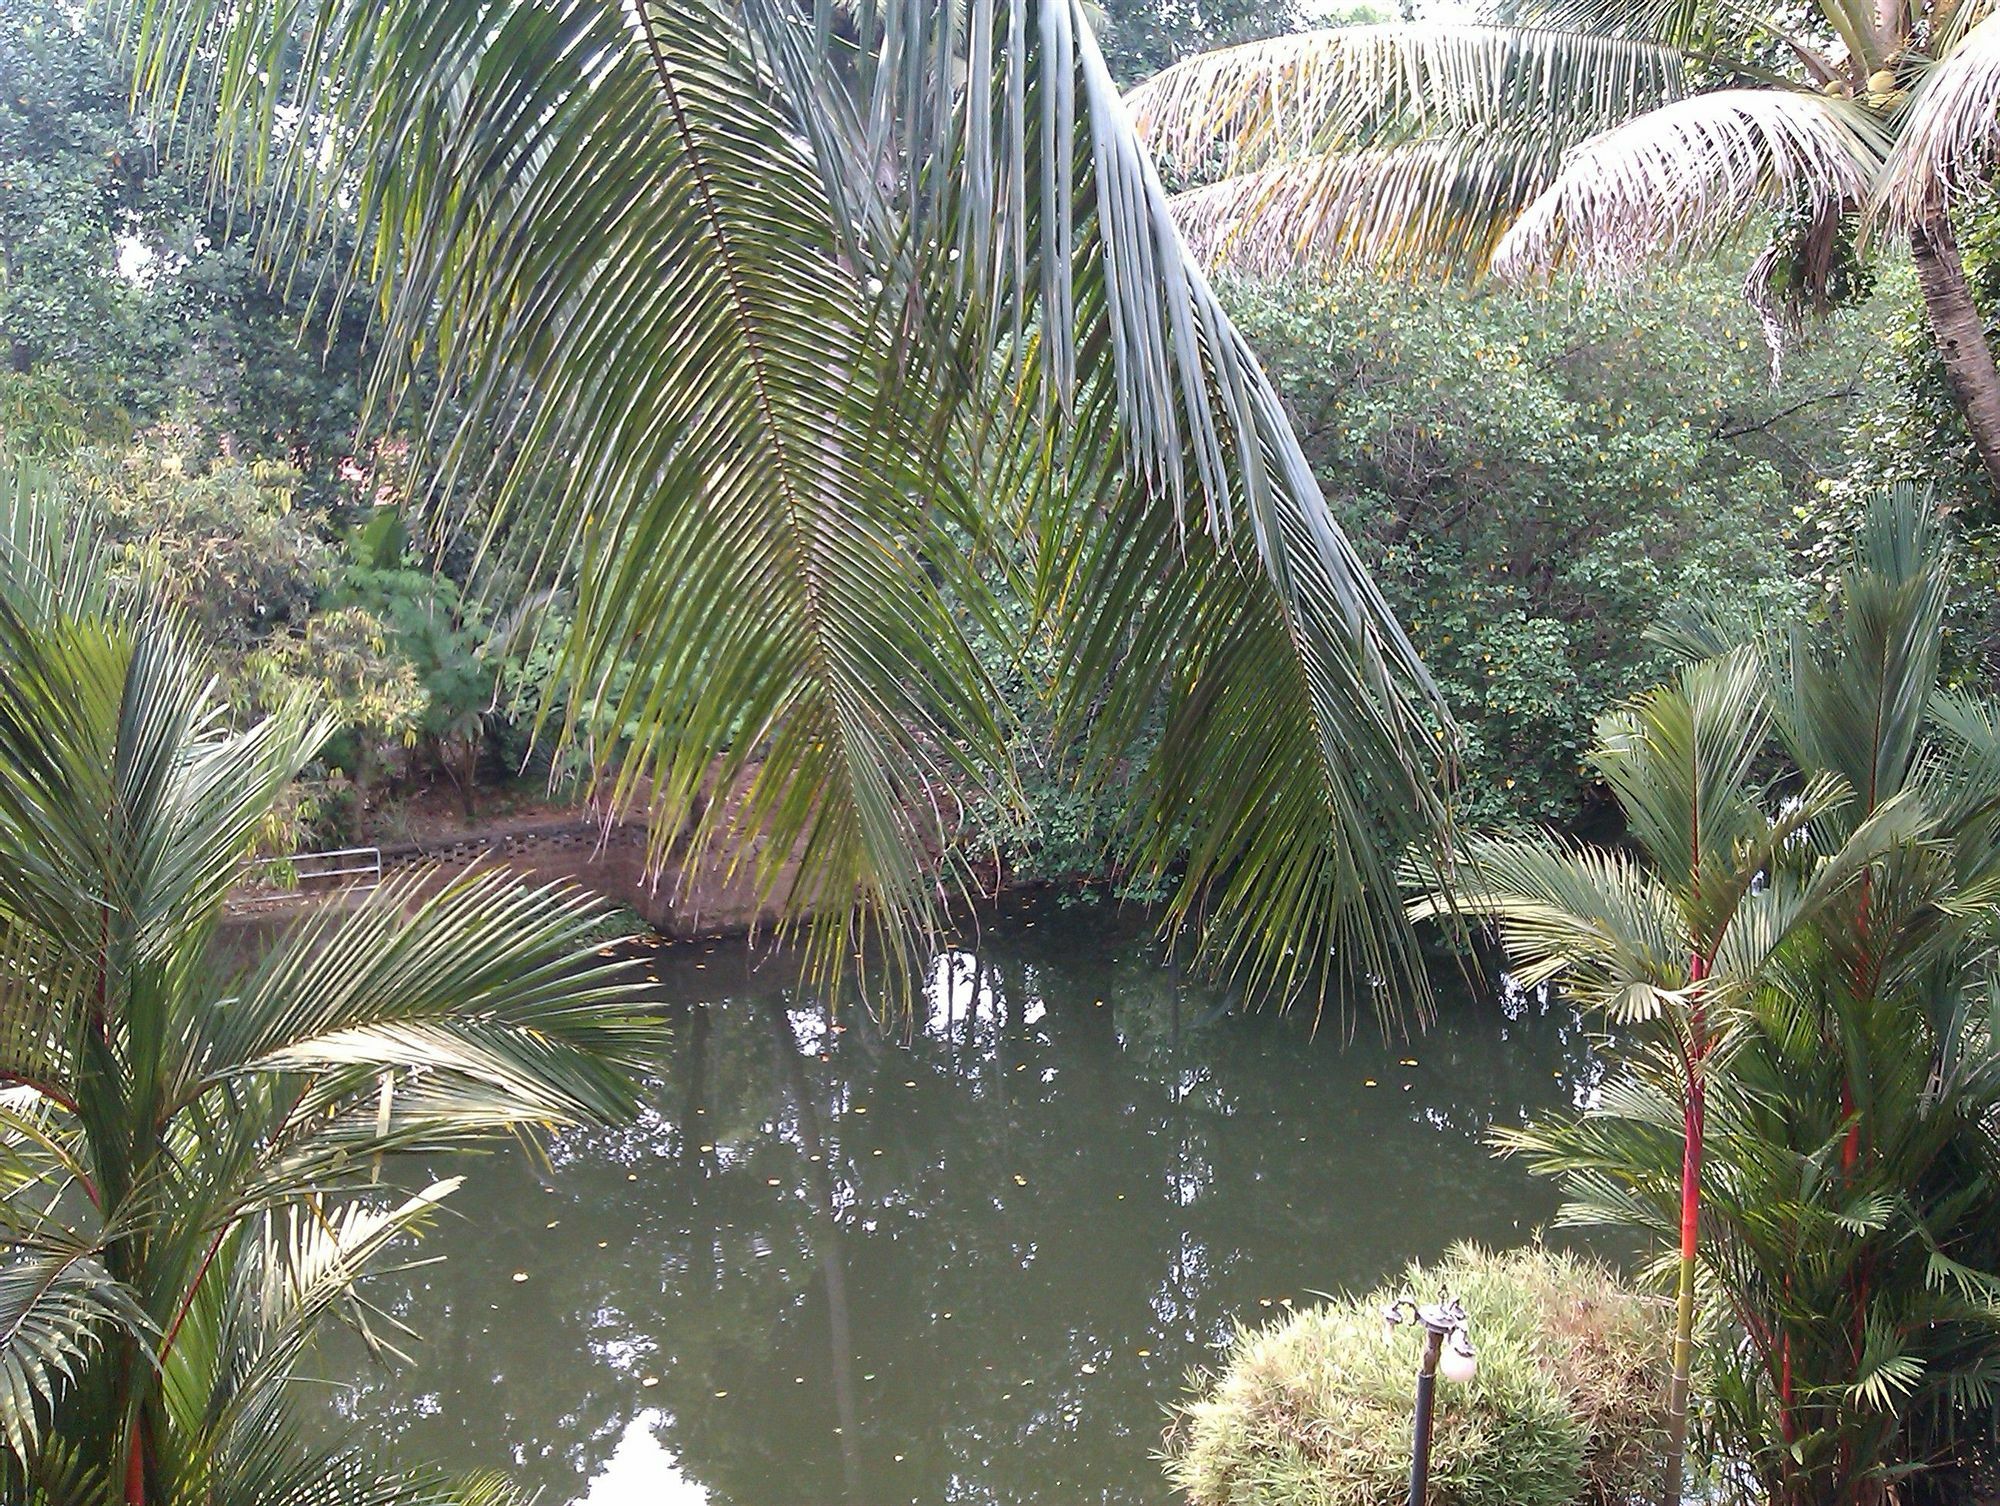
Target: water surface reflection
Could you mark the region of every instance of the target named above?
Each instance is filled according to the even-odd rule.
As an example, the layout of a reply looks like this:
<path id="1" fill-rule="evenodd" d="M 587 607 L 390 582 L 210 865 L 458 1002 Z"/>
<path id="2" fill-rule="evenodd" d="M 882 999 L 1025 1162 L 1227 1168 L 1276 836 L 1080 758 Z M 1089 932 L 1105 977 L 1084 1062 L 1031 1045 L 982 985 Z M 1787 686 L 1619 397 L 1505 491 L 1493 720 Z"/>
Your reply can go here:
<path id="1" fill-rule="evenodd" d="M 456 1467 L 502 1467 L 558 1505 L 768 1506 L 1163 1501 L 1153 1457 L 1164 1407 L 1237 1319 L 1261 1320 L 1318 1290 L 1363 1284 L 1456 1238 L 1516 1242 L 1553 1211 L 1551 1193 L 1482 1149 L 1485 1130 L 1587 1092 L 1594 1068 L 1575 1017 L 1532 1000 L 1446 999 L 1441 1024 L 1408 1046 L 1311 1038 L 1303 1021 L 1235 1014 L 1225 996 L 1160 963 L 1140 918 L 1031 908 L 990 923 L 976 942 L 936 960 L 920 1016 L 887 1030 L 852 1012 L 832 1019 L 781 963 L 753 966 L 737 943 L 663 953 L 656 970 L 673 1008 L 674 1060 L 637 1125 L 560 1138 L 545 1169 L 516 1153 L 479 1163 L 425 1252 L 448 1257 L 397 1276 L 387 1304 L 426 1337 L 414 1369 L 387 1374 L 333 1352 L 327 1368 L 358 1377 L 337 1406 L 371 1433 Z"/>

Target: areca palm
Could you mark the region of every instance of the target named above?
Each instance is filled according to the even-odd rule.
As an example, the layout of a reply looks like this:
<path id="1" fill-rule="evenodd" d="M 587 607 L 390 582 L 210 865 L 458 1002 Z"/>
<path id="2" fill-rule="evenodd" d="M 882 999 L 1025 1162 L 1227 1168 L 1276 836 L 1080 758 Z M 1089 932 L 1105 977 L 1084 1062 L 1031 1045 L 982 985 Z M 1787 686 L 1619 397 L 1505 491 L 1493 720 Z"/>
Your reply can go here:
<path id="1" fill-rule="evenodd" d="M 1909 814 L 1905 838 L 1878 844 L 1866 871 L 1822 902 L 1781 941 L 1752 985 L 1732 996 L 1728 1066 L 1712 1082 L 1710 1132 L 1715 1164 L 1701 1258 L 1733 1336 L 1716 1361 L 1722 1417 L 1767 1499 L 1789 1503 L 1885 1500 L 1901 1472 L 1945 1461 L 1990 1422 L 2000 1370 L 2000 1252 L 1992 1240 L 2000 1180 L 1992 1129 L 2000 1104 L 2000 1057 L 1994 1053 L 1992 910 L 2000 862 L 2000 720 L 1991 706 L 1939 686 L 1936 649 L 1948 577 L 1941 542 L 1917 498 L 1906 494 L 1876 507 L 1846 580 L 1837 626 L 1816 640 L 1796 632 L 1771 655 L 1776 728 L 1797 778 L 1836 777 L 1851 796 L 1812 819 L 1815 846 L 1846 841 L 1895 805 Z M 1570 1180 L 1570 1218 L 1655 1228 L 1675 1203 L 1667 1124 L 1676 1078 L 1644 1058 L 1628 1065 L 1619 1086 L 1579 1119 L 1532 1127 L 1510 1141 Z"/>
<path id="2" fill-rule="evenodd" d="M 1780 224 L 1745 285 L 1773 334 L 1807 307 L 1823 307 L 1843 273 L 1843 242 L 1860 227 L 1908 241 L 1936 346 L 1984 466 L 2000 482 L 2000 377 L 1960 262 L 1950 216 L 1955 200 L 1981 186 L 2000 139 L 1993 122 L 2000 89 L 2000 21 L 1984 3 L 1879 6 L 1856 0 L 1816 0 L 1803 15 L 1682 0 L 1558 0 L 1532 8 L 1531 27 L 1388 27 L 1330 31 L 1248 45 L 1185 61 L 1135 90 L 1131 105 L 1150 139 L 1176 167 L 1220 174 L 1175 203 L 1196 242 L 1259 266 L 1306 256 L 1416 261 L 1522 278 L 1572 265 L 1593 279 L 1627 276 L 1649 261 L 1693 258 Z"/>
<path id="3" fill-rule="evenodd" d="M 279 795 L 329 729 L 299 706 L 238 732 L 227 729 L 213 674 L 167 616 L 136 601 L 106 602 L 87 556 L 67 552 L 50 509 L 17 490 L 0 509 L 0 1082 L 0 1495 L 31 1506 L 499 1501 L 498 1487 L 380 1469 L 358 1448 L 307 1444 L 292 1422 L 293 1367 L 327 1322 L 350 1323 L 375 1350 L 393 1353 L 401 1330 L 368 1302 L 363 1279 L 391 1245 L 428 1221 L 455 1181 L 398 1191 L 376 1180 L 386 1157 L 441 1151 L 508 1131 L 624 1114 L 648 1023 L 625 982 L 593 947 L 604 916 L 580 896 L 475 873 L 429 888 L 407 879 L 289 930 L 257 961 L 232 972 L 218 927 L 225 895 Z"/>
<path id="4" fill-rule="evenodd" d="M 796 917 L 812 910 L 821 964 L 846 958 L 859 930 L 920 951 L 951 889 L 946 829 L 967 785 L 1011 791 L 991 691 L 967 638 L 971 622 L 1009 631 L 992 600 L 995 559 L 1032 598 L 1031 630 L 1054 639 L 1061 734 L 1081 739 L 1085 780 L 1132 774 L 1139 796 L 1128 856 L 1181 874 L 1171 919 L 1259 982 L 1323 989 L 1330 965 L 1370 978 L 1378 1006 L 1419 973 L 1392 906 L 1392 853 L 1436 823 L 1450 722 L 1413 649 L 1331 518 L 1274 392 L 1188 254 L 1076 1 L 650 0 L 127 2 L 123 32 L 151 97 L 219 119 L 228 175 L 268 194 L 292 229 L 352 207 L 368 237 L 392 395 L 403 357 L 433 354 L 460 406 L 429 435 L 440 499 L 468 478 L 492 482 L 490 556 L 541 582 L 575 582 L 567 670 L 572 729 L 626 728 L 628 754 L 603 772 L 612 804 L 646 804 L 658 844 L 721 845 Z M 1163 706 L 1168 734 L 1150 750 L 1137 733 Z"/>

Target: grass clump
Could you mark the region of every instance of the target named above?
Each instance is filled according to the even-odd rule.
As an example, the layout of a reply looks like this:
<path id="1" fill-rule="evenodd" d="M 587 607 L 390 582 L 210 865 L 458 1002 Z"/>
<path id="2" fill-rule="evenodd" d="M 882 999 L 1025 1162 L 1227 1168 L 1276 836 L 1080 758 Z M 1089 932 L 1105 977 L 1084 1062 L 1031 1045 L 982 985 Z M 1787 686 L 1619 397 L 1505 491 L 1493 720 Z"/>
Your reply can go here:
<path id="1" fill-rule="evenodd" d="M 1460 1297 L 1470 1317 L 1479 1370 L 1469 1386 L 1439 1381 L 1430 1483 L 1433 1506 L 1616 1506 L 1643 1498 L 1659 1479 L 1667 1359 L 1666 1320 L 1657 1304 L 1625 1289 L 1603 1265 L 1539 1247 L 1496 1253 L 1461 1244 L 1431 1268 L 1413 1264 L 1396 1286 L 1304 1310 L 1265 1328 L 1239 1328 L 1218 1374 L 1192 1377 L 1197 1396 L 1176 1408 L 1165 1442 L 1169 1478 L 1197 1506 L 1387 1506 L 1406 1500 L 1415 1378 L 1422 1340 L 1407 1328 L 1383 1341 L 1381 1308 L 1402 1291 L 1429 1301 L 1442 1292 Z"/>

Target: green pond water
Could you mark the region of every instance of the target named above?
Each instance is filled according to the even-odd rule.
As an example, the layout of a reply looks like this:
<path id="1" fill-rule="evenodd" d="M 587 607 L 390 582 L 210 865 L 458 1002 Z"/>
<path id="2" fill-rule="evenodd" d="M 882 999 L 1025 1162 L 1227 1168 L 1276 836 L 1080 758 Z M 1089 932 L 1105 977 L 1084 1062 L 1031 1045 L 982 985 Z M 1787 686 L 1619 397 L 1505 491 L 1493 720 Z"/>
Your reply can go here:
<path id="1" fill-rule="evenodd" d="M 1369 1025 L 1351 1045 L 1304 1019 L 1235 1012 L 1228 997 L 1162 963 L 1142 918 L 1103 909 L 1027 907 L 1000 914 L 933 965 L 922 1005 L 909 1021 L 876 1026 L 855 1010 L 832 1023 L 783 960 L 756 962 L 740 942 L 667 949 L 653 965 L 672 1010 L 672 1058 L 636 1125 L 558 1138 L 545 1165 L 513 1150 L 451 1166 L 470 1178 L 419 1255 L 445 1257 L 378 1282 L 375 1298 L 423 1337 L 413 1366 L 385 1371 L 338 1345 L 322 1357 L 336 1411 L 368 1437 L 449 1466 L 502 1469 L 552 1506 L 893 1506 L 897 1503 L 1148 1503 L 1168 1500 L 1156 1456 L 1166 1408 L 1237 1322 L 1264 1323 L 1315 1293 L 1367 1285 L 1457 1239 L 1518 1243 L 1554 1211 L 1553 1191 L 1483 1148 L 1487 1129 L 1581 1097 L 1596 1079 L 1586 1031 L 1565 1008 L 1521 996 L 1469 999 L 1453 974 L 1440 980 L 1441 1020 L 1422 1036 L 1385 1046 Z"/>

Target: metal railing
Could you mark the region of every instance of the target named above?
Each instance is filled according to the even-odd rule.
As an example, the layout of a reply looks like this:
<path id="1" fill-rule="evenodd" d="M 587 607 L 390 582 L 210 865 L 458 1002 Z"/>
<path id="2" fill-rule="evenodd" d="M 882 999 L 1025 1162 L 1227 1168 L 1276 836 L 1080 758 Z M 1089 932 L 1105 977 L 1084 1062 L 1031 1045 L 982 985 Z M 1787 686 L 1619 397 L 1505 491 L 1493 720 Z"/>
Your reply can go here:
<path id="1" fill-rule="evenodd" d="M 277 902 L 300 892 L 342 888 L 371 889 L 380 885 L 384 874 L 381 849 L 371 846 L 292 854 L 287 856 L 260 858 L 246 862 L 242 875 L 247 893 L 239 891 L 234 902 L 249 905 Z"/>

